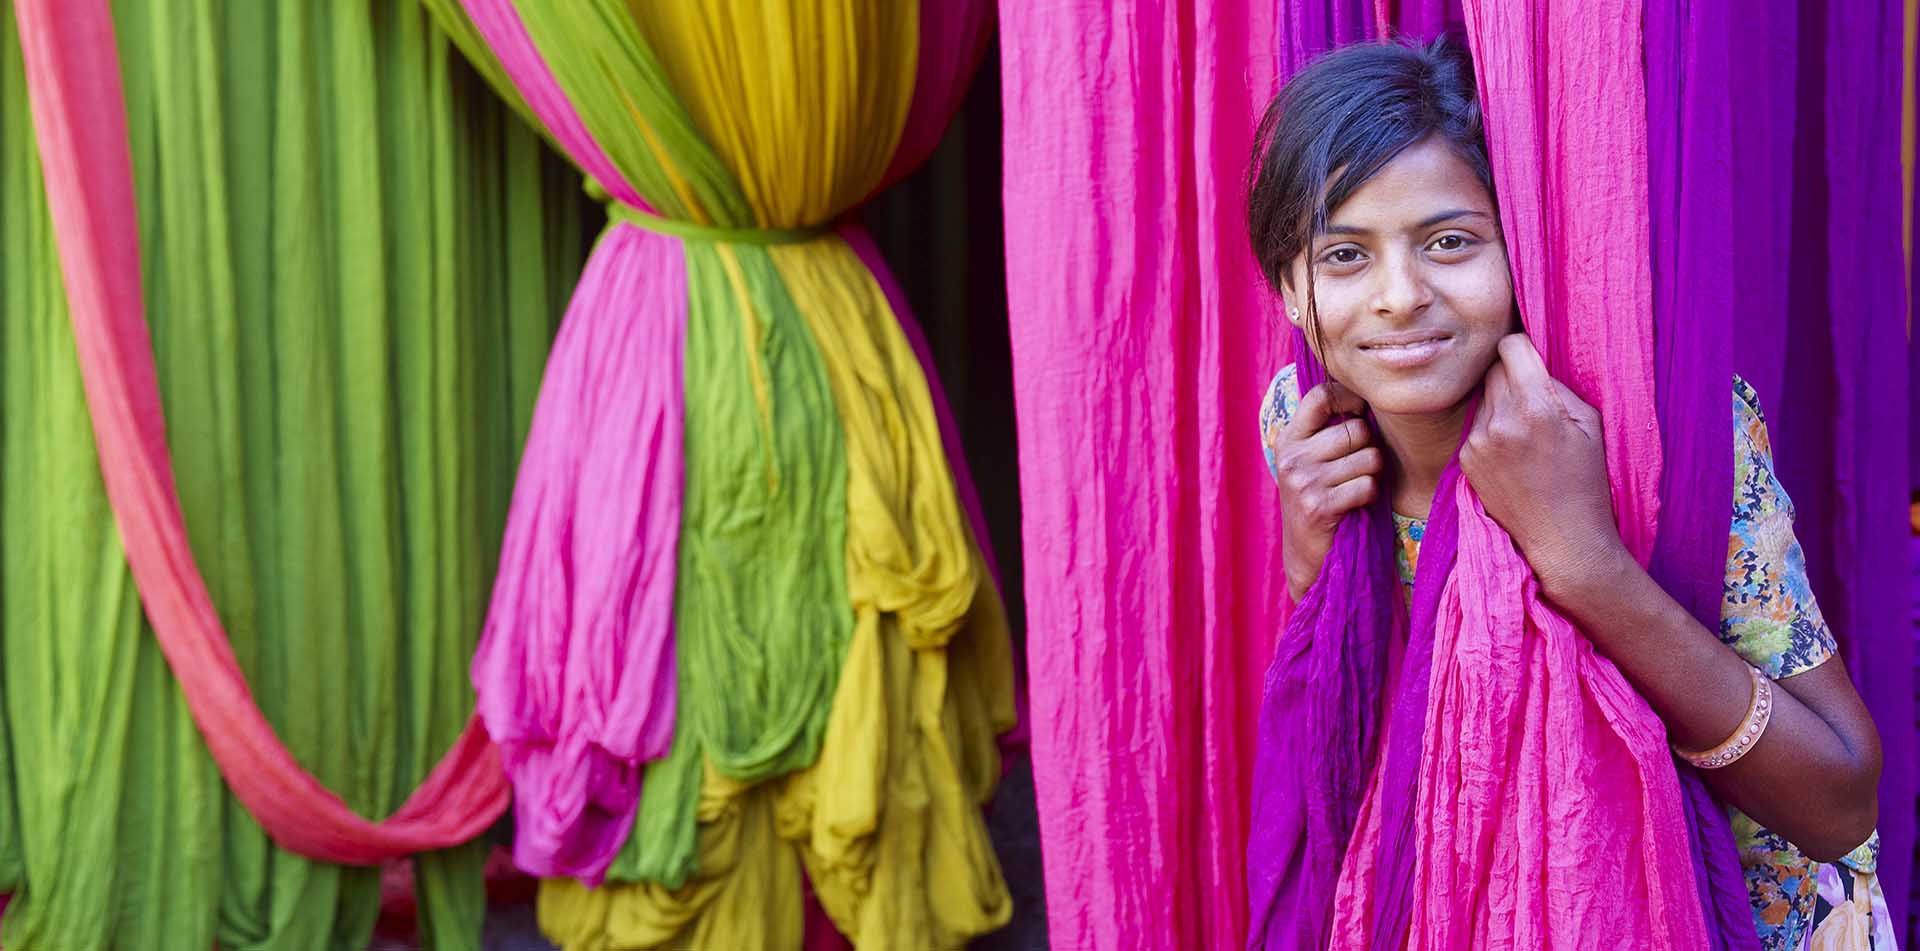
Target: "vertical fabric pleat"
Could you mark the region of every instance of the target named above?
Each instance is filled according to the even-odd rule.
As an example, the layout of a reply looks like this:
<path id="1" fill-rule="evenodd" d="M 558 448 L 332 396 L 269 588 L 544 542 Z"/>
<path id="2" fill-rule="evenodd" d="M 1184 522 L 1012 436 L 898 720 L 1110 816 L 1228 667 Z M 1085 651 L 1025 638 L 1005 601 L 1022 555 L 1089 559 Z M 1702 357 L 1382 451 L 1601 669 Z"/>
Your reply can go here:
<path id="1" fill-rule="evenodd" d="M 526 103 L 585 170 L 616 221 L 594 258 L 630 253 L 608 243 L 625 233 L 676 243 L 686 277 L 679 301 L 652 287 L 636 299 L 575 306 L 567 322 L 626 322 L 633 310 L 684 308 L 681 392 L 648 396 L 648 411 L 685 417 L 683 445 L 603 440 L 588 445 L 544 423 L 548 416 L 590 419 L 637 388 L 649 366 L 563 358 L 571 328 L 557 346 L 515 502 L 503 575 L 566 573 L 539 549 L 550 528 L 521 518 L 580 477 L 558 463 L 570 453 L 617 458 L 640 472 L 685 462 L 683 490 L 645 497 L 644 512 L 679 506 L 679 535 L 629 543 L 635 564 L 672 555 L 674 574 L 619 568 L 638 598 L 672 591 L 672 619 L 607 617 L 600 606 L 560 616 L 537 587 L 497 596 L 474 670 L 493 734 L 527 750 L 579 748 L 582 764 L 554 770 L 519 752 L 507 756 L 539 834 L 516 836 L 519 864 L 549 876 L 539 904 L 543 929 L 566 947 L 780 947 L 801 940 L 798 870 L 803 867 L 836 926 L 863 947 L 954 947 L 1006 920 L 1010 904 L 979 813 L 999 772 L 994 736 L 1014 723 L 1006 619 L 948 463 L 931 384 L 881 284 L 833 224 L 897 170 L 899 144 L 911 119 L 921 141 L 951 96 L 918 96 L 922 45 L 965 42 L 967 53 L 940 57 L 950 71 L 971 67 L 980 33 L 926 37 L 917 5 L 818 0 L 780 5 L 467 0 L 459 11 L 435 2 L 437 16 L 466 16 Z M 632 643 L 670 650 L 675 674 L 628 710 L 585 716 L 601 699 L 567 707 L 577 670 L 634 676 Z M 671 748 L 624 742 L 630 718 L 671 714 Z M 556 524 L 597 524 L 618 501 L 581 494 Z M 624 813 L 634 816 L 625 842 L 602 834 Z M 980 23 L 964 9 L 937 22 Z M 624 778 L 644 763 L 637 792 Z M 652 368 L 675 356 L 658 346 Z"/>
<path id="2" fill-rule="evenodd" d="M 413 7 L 298 3 L 176 5 L 123 0 L 114 5 L 136 182 L 145 297 L 180 498 L 193 550 L 256 700 L 295 758 L 363 815 L 382 818 L 405 800 L 465 726 L 473 698 L 464 671 L 484 604 L 508 490 L 557 309 L 581 254 L 574 184 Z M 0 829 L 0 888 L 15 888 L 0 943 L 23 948 L 362 948 L 378 907 L 378 871 L 319 864 L 276 848 L 222 783 L 141 614 L 104 494 L 62 296 L 9 10 L 0 47 L 0 178 L 8 254 L 0 265 L 0 380 L 0 526 L 7 540 L 0 580 L 0 644 L 9 768 L 0 782 L 25 841 Z M 420 858 L 430 940 L 440 947 L 477 947 L 482 902 L 478 843 Z"/>

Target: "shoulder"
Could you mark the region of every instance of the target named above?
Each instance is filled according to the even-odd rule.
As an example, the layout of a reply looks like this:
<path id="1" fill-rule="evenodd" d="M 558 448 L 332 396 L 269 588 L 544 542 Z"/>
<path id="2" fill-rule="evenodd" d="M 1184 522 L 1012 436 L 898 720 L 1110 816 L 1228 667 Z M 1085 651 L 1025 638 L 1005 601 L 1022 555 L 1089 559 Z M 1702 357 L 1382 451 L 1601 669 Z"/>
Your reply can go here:
<path id="1" fill-rule="evenodd" d="M 1263 431 L 1275 424 L 1283 426 L 1289 422 L 1297 408 L 1301 397 L 1297 372 L 1297 364 L 1289 363 L 1278 370 L 1267 386 L 1261 406 L 1260 415 L 1261 426 Z"/>
<path id="2" fill-rule="evenodd" d="M 1259 425 L 1263 449 L 1270 472 L 1276 475 L 1274 449 L 1279 432 L 1292 419 L 1300 400 L 1296 364 L 1291 363 L 1281 367 L 1267 386 L 1259 412 Z"/>
<path id="3" fill-rule="evenodd" d="M 1728 562 L 1720 631 L 1721 638 L 1754 665 L 1778 680 L 1814 668 L 1835 654 L 1838 645 L 1813 596 L 1802 549 L 1794 533 L 1792 504 L 1775 474 L 1766 424 L 1757 394 L 1749 384 L 1736 376 L 1733 391 L 1734 434 L 1734 480 Z"/>
<path id="4" fill-rule="evenodd" d="M 1777 477 L 1771 453 L 1771 442 L 1766 419 L 1757 393 L 1747 381 L 1737 375 L 1733 379 L 1732 403 L 1733 421 L 1734 483 L 1733 515 L 1736 523 L 1757 520 L 1771 514 L 1779 514 L 1791 521 L 1793 511 L 1791 499 Z"/>

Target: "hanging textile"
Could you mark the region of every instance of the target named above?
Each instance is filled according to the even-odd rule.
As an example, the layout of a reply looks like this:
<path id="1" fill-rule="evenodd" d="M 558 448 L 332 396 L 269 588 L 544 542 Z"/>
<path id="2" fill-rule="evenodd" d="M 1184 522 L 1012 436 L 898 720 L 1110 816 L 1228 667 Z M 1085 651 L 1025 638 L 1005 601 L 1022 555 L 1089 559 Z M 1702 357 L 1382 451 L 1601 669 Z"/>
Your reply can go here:
<path id="1" fill-rule="evenodd" d="M 1002 12 L 1006 75 L 1010 284 L 1029 539 L 1028 587 L 1057 595 L 1031 611 L 1036 710 L 1035 765 L 1048 866 L 1051 925 L 1067 942 L 1088 946 L 1223 946 L 1238 942 L 1237 929 L 1208 929 L 1227 914 L 1188 913 L 1238 884 L 1201 885 L 1177 863 L 1232 869 L 1238 841 L 1213 842 L 1180 826 L 1211 793 L 1219 813 L 1233 815 L 1242 786 L 1200 780 L 1233 771 L 1249 692 L 1230 693 L 1199 675 L 1232 667 L 1233 645 L 1261 640 L 1261 626 L 1213 627 L 1280 601 L 1267 498 L 1253 495 L 1234 508 L 1236 478 L 1259 469 L 1258 461 L 1231 462 L 1244 441 L 1202 442 L 1194 456 L 1164 461 L 1182 451 L 1179 426 L 1210 427 L 1223 392 L 1241 394 L 1245 419 L 1275 359 L 1268 313 L 1257 299 L 1216 324 L 1192 300 L 1240 293 L 1229 255 L 1208 250 L 1195 265 L 1182 256 L 1197 243 L 1175 223 L 1198 220 L 1201 236 L 1233 230 L 1237 195 L 1210 193 L 1209 160 L 1226 176 L 1243 174 L 1244 147 L 1223 148 L 1186 98 L 1209 83 L 1212 57 L 1252 37 L 1275 43 L 1282 75 L 1320 48 L 1361 38 L 1369 19 L 1359 3 L 1281 4 L 1279 26 L 1227 4 L 1192 12 L 1179 4 L 1008 6 Z M 1712 288 L 1684 290 L 1688 276 L 1724 266 L 1686 256 L 1665 258 L 1652 289 L 1680 295 L 1650 302 L 1654 319 L 1700 335 L 1703 328 L 1684 322 L 1718 304 Z M 1387 2 L 1374 5 L 1401 30 L 1420 35 L 1465 23 L 1457 4 Z M 1701 896 L 1719 926 L 1730 927 L 1726 861 L 1711 857 L 1712 829 L 1694 830 L 1709 869 Z M 1712 70 L 1702 15 L 1677 27 L 1685 70 Z M 1671 143 L 1681 170 L 1698 177 L 1717 161 L 1701 140 Z M 1655 199 L 1694 209 L 1673 220 L 1688 239 L 1704 233 L 1698 192 Z M 1644 356 L 1641 377 L 1649 385 L 1673 371 L 1680 344 Z M 1781 44 L 1755 40 L 1732 57 L 1739 68 L 1764 69 Z M 1708 99 L 1696 74 L 1692 97 L 1670 100 L 1665 114 L 1725 107 Z M 1672 579 L 1699 553 L 1678 541 L 1702 536 L 1675 526 Z M 1765 98 L 1748 96 L 1733 118 L 1736 130 L 1756 126 Z M 1744 187 L 1732 204 L 1742 215 L 1779 199 Z M 1159 63 L 1163 48 L 1207 51 L 1177 71 Z M 1237 546 L 1233 565 L 1202 567 L 1206 553 L 1222 543 Z M 1157 842 L 1180 843 L 1156 863 L 1127 862 Z M 1123 447 L 1145 440 L 1157 447 L 1154 459 L 1126 458 Z M 1633 493 L 1643 510 L 1660 481 L 1657 471 Z M 1244 69 L 1244 80 L 1261 98 L 1260 70 Z M 1186 699 L 1208 690 L 1241 703 Z M 1102 400 L 1075 399 L 1098 379 Z M 1105 315 L 1091 333 L 1077 315 Z M 1650 519 L 1639 532 L 1643 552 L 1652 540 Z M 1792 142 L 1791 118 L 1772 142 Z M 1695 796 L 1689 815 L 1711 820 Z M 1784 273 L 1777 253 L 1765 273 Z"/>
<path id="2" fill-rule="evenodd" d="M 1891 0 L 1839 5 L 1797 0 L 1739 4 L 1732 61 L 1735 246 L 1734 368 L 1751 383 L 1766 407 L 1777 475 L 1792 497 L 1811 588 L 1840 643 L 1841 655 L 1878 728 L 1883 748 L 1877 873 L 1904 942 L 1915 843 L 1915 754 L 1913 682 L 1914 644 L 1902 634 L 1901 555 L 1910 489 L 1902 484 L 1916 408 L 1909 361 L 1907 265 L 1901 252 L 1900 139 L 1902 3 Z"/>
<path id="3" fill-rule="evenodd" d="M 611 216 L 556 342 L 517 486 L 495 596 L 473 671 L 483 714 L 518 791 L 516 861 L 554 879 L 542 887 L 541 926 L 565 947 L 785 946 L 799 941 L 801 864 L 834 923 L 862 946 L 953 947 L 1005 920 L 1009 903 L 978 812 L 999 772 L 993 736 L 1013 724 L 1006 622 L 947 455 L 930 385 L 893 305 L 835 218 L 925 156 L 954 106 L 981 45 L 981 4 L 901 5 L 806 1 L 767 22 L 756 4 L 628 5 L 614 1 L 470 0 L 428 4 L 453 30 L 481 39 L 511 89 L 586 174 Z"/>
<path id="4" fill-rule="evenodd" d="M 17 888 L 0 939 L 9 948 L 361 947 L 379 906 L 378 871 L 313 862 L 288 850 L 359 861 L 458 843 L 482 830 L 503 803 L 483 735 L 467 731 L 472 699 L 464 674 L 508 497 L 501 473 L 516 456 L 565 272 L 578 266 L 578 221 L 565 179 L 417 12 L 285 1 L 221 13 L 142 2 L 49 4 L 19 0 L 0 15 L 0 221 L 9 251 L 0 265 L 0 373 L 7 412 L 0 428 L 0 521 L 8 538 L 0 580 L 6 770 L 0 780 L 0 889 Z M 417 870 L 427 932 L 439 947 L 477 947 L 481 905 L 478 844 L 421 857 Z"/>
<path id="5" fill-rule="evenodd" d="M 1277 78 L 1274 44 L 1292 34 L 1279 18 L 1305 16 L 1286 3 L 1079 0 L 1001 5 L 1007 270 L 1023 502 L 1033 763 L 1052 943 L 1071 948 L 1238 949 L 1245 931 L 1246 795 L 1261 677 L 1279 627 L 1281 569 L 1264 466 L 1244 422 L 1276 360 L 1274 317 L 1246 246 L 1240 196 L 1253 129 Z M 1366 7 L 1355 3 L 1354 30 L 1364 29 Z"/>

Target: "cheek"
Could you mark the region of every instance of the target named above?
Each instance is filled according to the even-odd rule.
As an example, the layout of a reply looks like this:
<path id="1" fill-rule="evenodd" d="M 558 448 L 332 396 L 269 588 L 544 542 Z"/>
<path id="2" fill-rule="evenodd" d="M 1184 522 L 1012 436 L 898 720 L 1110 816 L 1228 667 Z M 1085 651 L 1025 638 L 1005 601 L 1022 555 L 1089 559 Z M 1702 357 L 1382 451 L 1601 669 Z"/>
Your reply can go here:
<path id="1" fill-rule="evenodd" d="M 1504 257 L 1497 257 L 1484 266 L 1468 269 L 1450 276 L 1446 295 L 1459 319 L 1478 336 L 1488 336 L 1496 339 L 1519 328 L 1513 302 L 1513 292 Z"/>

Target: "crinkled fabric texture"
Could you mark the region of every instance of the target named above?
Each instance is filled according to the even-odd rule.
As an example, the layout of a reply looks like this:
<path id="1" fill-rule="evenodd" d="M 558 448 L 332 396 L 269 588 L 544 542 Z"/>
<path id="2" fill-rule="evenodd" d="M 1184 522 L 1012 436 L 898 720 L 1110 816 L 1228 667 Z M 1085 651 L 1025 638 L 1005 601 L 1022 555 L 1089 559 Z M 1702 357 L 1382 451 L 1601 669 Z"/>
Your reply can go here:
<path id="1" fill-rule="evenodd" d="M 1371 763 L 1388 652 L 1378 645 L 1382 608 L 1354 598 L 1398 597 L 1373 576 L 1392 568 L 1390 519 L 1377 510 L 1347 519 L 1321 576 L 1284 634 L 1263 717 L 1263 752 L 1280 759 L 1304 748 L 1308 768 L 1256 774 L 1256 827 L 1249 853 L 1256 947 L 1311 947 L 1328 938 L 1341 947 L 1473 947 L 1490 940 L 1528 946 L 1601 937 L 1636 946 L 1698 948 L 1708 935 L 1694 863 L 1660 859 L 1691 854 L 1690 807 L 1665 746 L 1663 727 L 1616 670 L 1539 597 L 1527 566 L 1462 481 L 1443 483 L 1435 517 L 1444 557 L 1427 556 L 1407 627 L 1407 659 L 1388 694 L 1379 766 L 1331 774 L 1311 768 L 1352 756 Z M 1570 8 L 1546 3 L 1466 7 L 1521 313 L 1551 367 L 1602 409 L 1622 537 L 1644 559 L 1653 547 L 1661 452 L 1654 418 L 1650 263 L 1646 227 L 1633 211 L 1647 201 L 1638 3 L 1582 11 L 1600 25 L 1578 24 Z M 1340 881 L 1332 896 L 1274 844 L 1304 843 L 1308 854 L 1344 851 Z M 1625 859 L 1605 871 L 1551 860 L 1595 844 Z M 1584 184 L 1579 194 L 1557 192 L 1544 157 Z M 1347 658 L 1318 666 L 1291 658 L 1317 651 Z M 1586 751 L 1579 761 L 1550 756 L 1547 743 Z M 1570 38 L 1547 50 L 1528 41 L 1544 34 Z M 1610 910 L 1623 900 L 1647 915 L 1617 916 Z"/>
<path id="2" fill-rule="evenodd" d="M 792 937 L 801 862 L 835 925 L 864 946 L 954 947 L 1004 921 L 1011 908 L 978 811 L 999 770 L 991 738 L 1013 725 L 1011 662 L 1004 616 L 947 459 L 935 394 L 856 230 L 777 246 L 684 239 L 685 313 L 684 404 L 665 391 L 648 405 L 685 416 L 684 445 L 589 447 L 638 460 L 684 452 L 684 492 L 673 572 L 636 578 L 641 590 L 670 590 L 678 698 L 670 749 L 623 758 L 622 771 L 647 763 L 627 836 L 611 808 L 634 809 L 626 785 L 609 788 L 608 841 L 593 833 L 590 861 L 547 866 L 594 884 L 549 880 L 541 905 L 542 927 L 568 947 L 760 946 Z M 984 19 L 948 9 L 932 20 L 962 34 L 927 37 L 914 6 L 818 1 L 793 5 L 769 23 L 757 4 L 657 5 L 468 0 L 464 9 L 524 101 L 613 200 L 688 222 L 732 228 L 820 228 L 900 171 L 901 149 L 924 150 L 958 97 L 959 79 L 940 70 L 971 69 Z M 499 697 L 528 696 L 549 721 L 565 708 L 529 685 L 526 669 L 604 656 L 610 645 L 579 639 L 530 649 L 527 634 L 508 623 L 497 630 L 503 659 L 475 665 Z M 542 405 L 582 400 L 571 388 L 631 387 L 631 372 L 548 378 Z M 648 622 L 623 636 L 664 645 L 667 625 Z M 583 809 L 555 810 L 562 835 L 583 831 Z M 919 69 L 923 46 L 960 44 Z M 663 709 L 659 691 L 644 700 L 649 716 Z M 564 737 L 571 728 L 559 721 L 541 736 Z M 522 860 L 553 857 L 543 845 Z"/>
<path id="3" fill-rule="evenodd" d="M 1751 386 L 1736 376 L 1732 401 L 1735 487 L 1717 624 L 1718 635 L 1744 659 L 1777 680 L 1807 672 L 1837 655 L 1837 643 L 1812 597 L 1800 548 L 1793 531 L 1793 507 L 1774 471 L 1765 420 Z M 1821 902 L 1822 882 L 1848 875 L 1847 894 L 1868 895 L 1879 889 L 1875 874 L 1881 844 L 1876 834 L 1840 862 L 1841 869 L 1827 870 L 1777 834 L 1729 808 L 1755 929 L 1763 951 L 1799 948 L 1844 907 Z M 1296 410 L 1300 397 L 1295 367 L 1291 363 L 1276 374 L 1263 401 L 1259 420 L 1264 443 L 1270 445 Z M 1410 598 L 1427 521 L 1394 515 L 1399 576 Z M 1871 902 L 1861 901 L 1869 917 L 1859 935 L 1877 935 L 1892 924 L 1884 908 L 1872 918 Z M 1867 945 L 1821 944 L 1836 950 Z"/>
<path id="4" fill-rule="evenodd" d="M 1286 5 L 1228 0 L 1202 4 L 1153 0 L 1008 1 L 1000 5 L 1007 269 L 1022 501 L 1033 758 L 1051 941 L 1062 948 L 1231 950 L 1244 940 L 1246 801 L 1261 676 L 1283 611 L 1276 528 L 1257 448 L 1229 435 L 1242 429 L 1243 399 L 1270 374 L 1279 341 L 1246 244 L 1238 200 L 1253 129 L 1276 76 L 1275 50 Z"/>
<path id="5" fill-rule="evenodd" d="M 134 180 L 122 211 L 137 219 L 144 309 L 187 537 L 252 696 L 289 752 L 359 815 L 381 818 L 399 806 L 459 734 L 472 709 L 464 668 L 484 605 L 513 466 L 563 295 L 582 257 L 574 180 L 470 73 L 417 9 L 280 3 L 215 7 L 122 1 L 112 6 Z M 7 540 L 0 572 L 1 691 L 7 764 L 0 785 L 0 889 L 18 888 L 0 936 L 7 948 L 361 948 L 379 907 L 379 870 L 316 863 L 276 846 L 222 781 L 140 606 L 104 488 L 50 226 L 10 8 L 0 23 L 0 283 L 0 519 Z M 438 947 L 477 948 L 482 904 L 478 845 L 419 858 L 422 929 Z"/>

